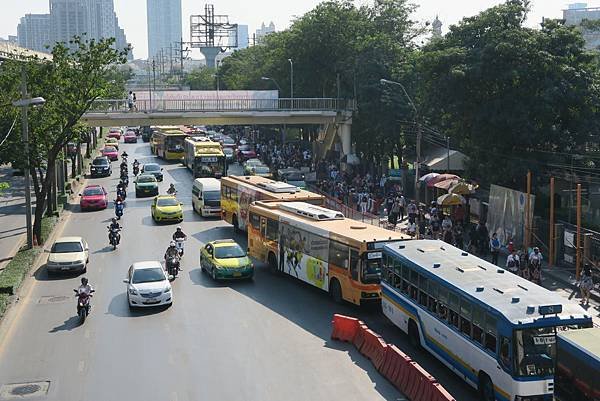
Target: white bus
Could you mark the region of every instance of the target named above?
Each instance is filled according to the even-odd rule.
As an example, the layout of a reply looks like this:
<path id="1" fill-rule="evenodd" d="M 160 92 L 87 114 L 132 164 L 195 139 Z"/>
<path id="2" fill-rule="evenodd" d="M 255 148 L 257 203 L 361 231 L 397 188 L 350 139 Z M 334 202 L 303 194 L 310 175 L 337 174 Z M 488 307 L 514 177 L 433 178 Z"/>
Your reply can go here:
<path id="1" fill-rule="evenodd" d="M 479 390 L 481 401 L 533 401 L 552 400 L 556 349 L 556 332 L 592 326 L 592 319 L 583 308 L 559 295 L 442 241 L 426 240 L 415 240 L 398 243 L 386 244 L 383 248 L 382 305 L 384 314 L 408 336 L 413 345 L 423 347 L 472 386 Z"/>

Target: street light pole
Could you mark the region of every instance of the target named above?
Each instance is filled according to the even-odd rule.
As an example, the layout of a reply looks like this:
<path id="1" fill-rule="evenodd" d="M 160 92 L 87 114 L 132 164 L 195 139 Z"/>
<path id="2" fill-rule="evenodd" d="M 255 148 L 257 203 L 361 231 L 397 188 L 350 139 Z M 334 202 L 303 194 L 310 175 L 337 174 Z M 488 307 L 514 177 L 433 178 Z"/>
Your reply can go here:
<path id="1" fill-rule="evenodd" d="M 22 136 L 24 148 L 25 160 L 24 174 L 25 184 L 26 217 L 27 246 L 30 250 L 33 246 L 32 208 L 31 199 L 29 151 L 28 124 L 28 105 L 22 105 Z M 21 91 L 22 99 L 27 99 L 27 78 L 25 66 L 23 66 L 21 70 L 22 79 L 21 86 Z"/>
<path id="2" fill-rule="evenodd" d="M 294 90 L 294 76 L 293 61 L 290 57 L 288 60 L 290 64 L 290 95 L 292 106 L 291 108 L 293 108 Z"/>
<path id="3" fill-rule="evenodd" d="M 216 81 L 217 99 L 217 108 L 219 107 L 220 93 L 220 87 L 219 68 L 220 60 L 216 60 Z"/>

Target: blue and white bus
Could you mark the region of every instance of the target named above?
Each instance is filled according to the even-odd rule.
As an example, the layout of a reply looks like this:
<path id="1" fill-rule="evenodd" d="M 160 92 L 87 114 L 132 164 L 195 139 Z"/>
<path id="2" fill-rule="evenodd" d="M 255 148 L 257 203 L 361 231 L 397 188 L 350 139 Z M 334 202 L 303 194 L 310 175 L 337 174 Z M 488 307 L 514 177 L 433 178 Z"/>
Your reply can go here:
<path id="1" fill-rule="evenodd" d="M 556 332 L 592 326 L 592 318 L 579 305 L 490 263 L 441 241 L 427 240 L 414 240 L 393 244 L 383 246 L 382 291 L 382 306 L 384 314 L 397 326 L 408 335 L 412 344 L 424 348 L 479 391 L 482 400 L 523 401 L 552 400 L 554 387 L 554 371 L 556 351 Z"/>

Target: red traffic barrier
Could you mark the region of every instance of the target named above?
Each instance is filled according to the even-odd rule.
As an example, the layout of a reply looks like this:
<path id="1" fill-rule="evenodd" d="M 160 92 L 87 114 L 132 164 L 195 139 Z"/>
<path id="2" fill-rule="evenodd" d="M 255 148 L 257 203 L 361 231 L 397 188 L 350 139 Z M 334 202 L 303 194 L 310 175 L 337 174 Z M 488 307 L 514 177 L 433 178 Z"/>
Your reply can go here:
<path id="1" fill-rule="evenodd" d="M 456 401 L 453 396 L 448 393 L 441 384 L 437 383 L 433 383 L 431 384 L 432 386 L 431 401 Z"/>
<path id="2" fill-rule="evenodd" d="M 371 359 L 377 370 L 382 365 L 385 355 L 387 345 L 383 339 L 378 334 L 367 328 L 364 332 L 364 341 L 359 350 L 362 354 L 366 356 L 370 361 Z"/>
<path id="3" fill-rule="evenodd" d="M 404 392 L 404 382 L 408 374 L 409 363 L 411 359 L 394 345 L 388 345 L 383 363 L 379 370 L 383 376 L 387 378 L 399 391 Z"/>
<path id="4" fill-rule="evenodd" d="M 356 334 L 361 323 L 358 319 L 338 314 L 334 314 L 333 320 L 332 322 L 333 328 L 331 336 L 332 339 L 342 341 L 349 342 L 353 341 Z"/>
<path id="5" fill-rule="evenodd" d="M 357 350 L 360 350 L 365 340 L 365 333 L 368 329 L 368 327 L 361 321 L 359 321 L 358 330 L 357 328 L 356 334 L 352 342 Z"/>
<path id="6" fill-rule="evenodd" d="M 410 362 L 409 367 L 409 374 L 410 380 L 406 383 L 405 394 L 411 401 L 431 401 L 431 393 L 433 388 L 432 384 L 436 382 L 435 378 L 426 371 L 416 362 Z"/>

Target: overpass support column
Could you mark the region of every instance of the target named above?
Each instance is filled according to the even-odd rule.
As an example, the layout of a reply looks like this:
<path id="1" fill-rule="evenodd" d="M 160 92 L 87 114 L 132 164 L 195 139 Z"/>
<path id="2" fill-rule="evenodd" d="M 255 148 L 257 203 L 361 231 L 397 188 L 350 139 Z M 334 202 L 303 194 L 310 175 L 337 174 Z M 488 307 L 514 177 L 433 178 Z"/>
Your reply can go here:
<path id="1" fill-rule="evenodd" d="M 342 156 L 351 154 L 352 150 L 351 131 L 351 123 L 342 123 L 339 127 L 339 133 L 340 139 L 342 146 L 342 151 L 343 155 Z"/>

